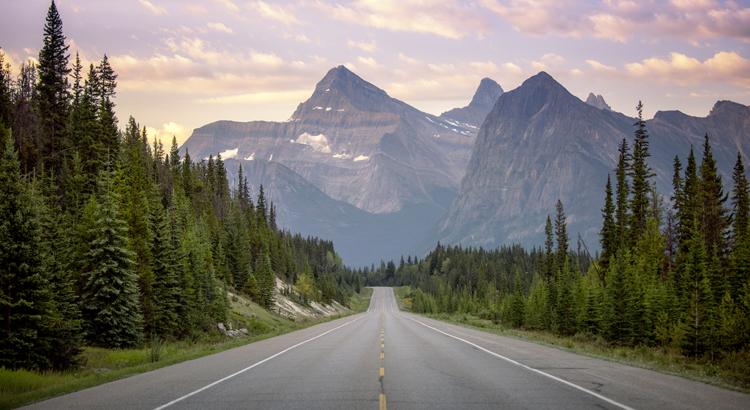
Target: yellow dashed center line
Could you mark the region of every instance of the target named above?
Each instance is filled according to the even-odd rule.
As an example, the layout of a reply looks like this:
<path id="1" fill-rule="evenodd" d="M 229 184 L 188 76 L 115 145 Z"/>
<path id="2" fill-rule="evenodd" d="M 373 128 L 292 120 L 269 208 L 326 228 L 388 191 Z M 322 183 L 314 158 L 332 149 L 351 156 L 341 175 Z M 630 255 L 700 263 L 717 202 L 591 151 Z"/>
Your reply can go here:
<path id="1" fill-rule="evenodd" d="M 382 366 L 380 369 L 380 376 L 384 376 L 384 369 Z"/>
<path id="2" fill-rule="evenodd" d="M 381 353 L 381 359 L 384 359 L 384 353 Z"/>
<path id="3" fill-rule="evenodd" d="M 387 410 L 386 405 L 386 399 L 385 394 L 380 394 L 380 410 Z"/>

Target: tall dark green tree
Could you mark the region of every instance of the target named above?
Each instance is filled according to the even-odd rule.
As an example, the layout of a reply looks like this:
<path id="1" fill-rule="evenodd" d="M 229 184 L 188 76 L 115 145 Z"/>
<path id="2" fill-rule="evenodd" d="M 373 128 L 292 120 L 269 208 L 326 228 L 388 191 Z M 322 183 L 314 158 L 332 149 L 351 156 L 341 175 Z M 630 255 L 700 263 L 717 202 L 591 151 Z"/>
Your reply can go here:
<path id="1" fill-rule="evenodd" d="M 544 264 L 544 270 L 543 275 L 548 281 L 554 277 L 554 273 L 556 269 L 553 254 L 554 239 L 553 234 L 553 229 L 551 219 L 548 214 L 545 227 L 545 241 Z"/>
<path id="2" fill-rule="evenodd" d="M 616 169 L 616 210 L 615 214 L 616 232 L 616 244 L 617 248 L 625 248 L 628 244 L 628 232 L 630 221 L 630 212 L 628 199 L 630 194 L 630 186 L 628 178 L 631 168 L 631 156 L 627 141 L 624 137 L 618 149 L 619 154 Z"/>
<path id="3" fill-rule="evenodd" d="M 732 190 L 731 201 L 733 209 L 732 218 L 731 235 L 733 243 L 733 250 L 731 258 L 731 267 L 730 271 L 732 275 L 729 279 L 730 291 L 731 296 L 737 300 L 740 296 L 744 285 L 750 282 L 750 185 L 748 182 L 741 154 L 742 153 L 738 152 L 738 158 L 733 170 L 733 179 L 734 185 Z"/>
<path id="4" fill-rule="evenodd" d="M 84 332 L 89 343 L 97 346 L 121 348 L 131 346 L 140 341 L 142 336 L 140 326 L 142 318 L 139 308 L 139 296 L 135 269 L 134 253 L 128 250 L 128 228 L 120 213 L 117 195 L 113 188 L 113 171 L 101 171 L 99 199 L 94 212 L 94 225 L 90 233 L 92 240 L 84 257 L 83 263 L 84 271 L 82 276 L 83 284 L 81 291 L 81 307 Z"/>
<path id="5" fill-rule="evenodd" d="M 98 98 L 99 102 L 98 117 L 102 136 L 101 140 L 103 149 L 109 153 L 109 161 L 116 162 L 118 151 L 118 130 L 117 126 L 118 120 L 115 114 L 114 109 L 115 105 L 114 101 L 117 76 L 109 63 L 106 53 L 96 69 L 98 81 Z"/>
<path id="6" fill-rule="evenodd" d="M 49 288 L 49 282 L 44 268 L 42 255 L 39 251 L 42 241 L 39 221 L 33 210 L 33 200 L 28 181 L 24 180 L 21 174 L 17 151 L 15 150 L 13 138 L 9 136 L 6 140 L 0 163 L 0 313 L 2 321 L 0 328 L 0 365 L 14 369 L 18 368 L 43 369 L 51 366 L 48 356 L 52 347 L 51 333 L 53 322 L 53 303 Z"/>
<path id="7" fill-rule="evenodd" d="M 569 238 L 567 232 L 567 228 L 566 219 L 562 202 L 558 199 L 556 206 L 555 233 L 557 237 L 557 247 L 556 254 L 557 252 L 556 260 L 558 269 L 564 266 L 568 254 L 569 242 Z"/>
<path id="8" fill-rule="evenodd" d="M 614 218 L 615 207 L 613 202 L 611 180 L 609 174 L 605 190 L 605 205 L 601 212 L 602 212 L 603 222 L 602 230 L 600 232 L 600 243 L 602 247 L 602 253 L 600 259 L 600 265 L 602 269 L 600 279 L 603 283 L 604 278 L 603 276 L 609 264 L 609 260 L 616 251 L 617 250 L 616 239 L 616 229 L 617 229 Z"/>
<path id="9" fill-rule="evenodd" d="M 631 166 L 630 170 L 632 178 L 632 198 L 630 207 L 632 212 L 631 225 L 631 243 L 635 243 L 645 231 L 647 222 L 649 215 L 649 193 L 651 186 L 650 180 L 655 174 L 647 162 L 647 158 L 650 157 L 649 149 L 648 134 L 646 128 L 646 124 L 642 116 L 642 111 L 643 105 L 640 100 L 636 108 L 638 112 L 638 118 L 635 124 L 636 127 Z"/>
<path id="10" fill-rule="evenodd" d="M 65 37 L 63 33 L 63 24 L 54 1 L 53 0 L 48 10 L 44 31 L 44 42 L 39 54 L 38 64 L 39 82 L 37 86 L 38 98 L 37 104 L 42 134 L 45 142 L 41 152 L 47 161 L 51 161 L 52 168 L 56 174 L 61 173 L 61 159 L 56 155 L 64 149 L 67 142 L 67 124 L 70 102 L 68 76 L 70 69 L 68 65 L 69 57 L 67 53 L 69 46 L 65 45 Z"/>
<path id="11" fill-rule="evenodd" d="M 704 147 L 703 160 L 699 169 L 700 181 L 700 205 L 699 222 L 701 229 L 701 233 L 705 243 L 705 248 L 709 256 L 709 261 L 716 260 L 718 264 L 711 264 L 710 277 L 713 295 L 719 295 L 719 299 L 728 290 L 726 274 L 728 246 L 726 239 L 729 227 L 729 210 L 724 206 L 729 196 L 724 194 L 722 180 L 713 157 L 708 135 L 706 133 L 704 141 Z"/>

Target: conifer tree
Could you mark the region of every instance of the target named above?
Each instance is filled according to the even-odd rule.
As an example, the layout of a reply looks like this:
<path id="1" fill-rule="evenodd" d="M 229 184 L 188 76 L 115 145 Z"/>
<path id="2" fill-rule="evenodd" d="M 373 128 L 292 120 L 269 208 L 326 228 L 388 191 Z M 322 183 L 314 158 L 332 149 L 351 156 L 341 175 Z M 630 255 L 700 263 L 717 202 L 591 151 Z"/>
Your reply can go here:
<path id="1" fill-rule="evenodd" d="M 70 72 L 68 65 L 69 57 L 67 53 L 69 46 L 65 45 L 65 37 L 62 30 L 63 25 L 54 0 L 53 0 L 48 10 L 44 31 L 44 43 L 39 53 L 39 63 L 37 67 L 39 75 L 39 82 L 37 89 L 39 98 L 37 104 L 42 131 L 46 142 L 42 148 L 42 154 L 45 158 L 54 160 L 52 167 L 56 175 L 61 175 L 61 158 L 56 157 L 58 153 L 64 149 L 67 142 L 67 124 L 69 108 L 69 85 L 67 77 Z"/>
<path id="2" fill-rule="evenodd" d="M 179 279 L 177 273 L 177 263 L 172 242 L 172 234 L 169 226 L 170 222 L 162 206 L 158 193 L 155 187 L 151 191 L 150 222 L 152 233 L 149 243 L 151 270 L 153 274 L 153 295 L 154 309 L 152 323 L 147 323 L 146 332 L 154 334 L 165 335 L 174 335 L 178 329 L 178 315 L 182 310 L 180 304 L 181 300 Z"/>
<path id="3" fill-rule="evenodd" d="M 720 264 L 711 264 L 711 281 L 713 294 L 721 297 L 725 292 L 727 283 L 725 275 L 725 266 L 727 250 L 727 244 L 725 238 L 729 225 L 728 209 L 724 205 L 728 198 L 723 191 L 722 178 L 718 171 L 711 149 L 707 133 L 704 140 L 704 151 L 699 173 L 700 177 L 700 205 L 699 222 L 706 249 L 710 260 L 716 259 Z"/>
<path id="4" fill-rule="evenodd" d="M 552 223 L 549 214 L 547 217 L 545 228 L 545 234 L 546 238 L 545 243 L 544 266 L 544 277 L 548 280 L 553 279 L 556 271 L 555 262 L 553 256 L 553 249 L 554 243 Z"/>
<path id="5" fill-rule="evenodd" d="M 264 251 L 260 256 L 257 267 L 255 271 L 257 272 L 260 297 L 260 305 L 268 309 L 272 307 L 275 302 L 274 296 L 275 290 L 275 275 L 272 270 L 269 256 Z"/>
<path id="6" fill-rule="evenodd" d="M 631 166 L 632 184 L 632 191 L 633 195 L 631 203 L 632 218 L 631 223 L 631 243 L 634 243 L 645 232 L 649 211 L 649 200 L 648 195 L 651 185 L 649 181 L 655 174 L 647 162 L 647 158 L 650 157 L 649 148 L 648 135 L 645 122 L 642 117 L 642 112 L 643 104 L 639 101 L 637 106 L 638 116 L 637 122 L 634 124 L 636 127 Z"/>
<path id="7" fill-rule="evenodd" d="M 81 306 L 84 332 L 88 341 L 94 345 L 108 347 L 127 347 L 136 344 L 141 338 L 140 324 L 142 317 L 139 311 L 138 300 L 137 276 L 134 270 L 134 253 L 127 249 L 127 227 L 121 216 L 117 201 L 117 194 L 113 189 L 113 171 L 102 171 L 100 175 L 99 200 L 94 214 L 95 224 L 90 233 L 93 238 L 82 262 L 84 267 Z"/>
<path id="8" fill-rule="evenodd" d="M 686 323 L 688 331 L 684 346 L 686 351 L 690 352 L 696 358 L 711 347 L 714 321 L 713 307 L 714 303 L 708 272 L 708 254 L 701 236 L 698 221 L 694 221 L 693 232 L 686 246 L 687 255 L 683 265 L 683 299 L 682 304 L 686 314 Z"/>
<path id="9" fill-rule="evenodd" d="M 631 310 L 632 304 L 631 295 L 631 288 L 632 288 L 625 256 L 624 252 L 620 251 L 611 263 L 607 278 L 604 316 L 606 324 L 605 334 L 606 338 L 612 342 L 619 344 L 625 344 L 629 342 L 632 333 Z"/>
<path id="10" fill-rule="evenodd" d="M 630 186 L 627 178 L 631 169 L 631 156 L 627 141 L 624 137 L 618 149 L 619 154 L 617 166 L 615 170 L 617 183 L 616 188 L 616 210 L 615 214 L 616 230 L 616 245 L 618 249 L 624 248 L 628 245 L 627 236 L 628 229 L 630 222 L 630 213 L 628 201 L 630 193 Z"/>
<path id="11" fill-rule="evenodd" d="M 747 180 L 741 154 L 738 151 L 738 158 L 733 170 L 733 180 L 734 184 L 731 197 L 733 209 L 733 218 L 731 235 L 734 242 L 734 247 L 731 258 L 731 268 L 732 276 L 729 281 L 731 296 L 735 299 L 739 299 L 744 284 L 750 283 L 750 186 Z"/>
<path id="12" fill-rule="evenodd" d="M 563 268 L 558 278 L 557 289 L 557 294 L 556 315 L 558 323 L 558 333 L 565 335 L 570 335 L 575 333 L 575 313 L 573 295 L 574 280 L 570 265 L 570 259 L 566 257 L 563 263 Z"/>
<path id="13" fill-rule="evenodd" d="M 526 304 L 523 290 L 521 282 L 521 278 L 519 272 L 517 271 L 514 279 L 513 296 L 512 308 L 511 317 L 512 322 L 515 327 L 521 327 L 524 321 Z"/>
<path id="14" fill-rule="evenodd" d="M 567 233 L 566 219 L 562 202 L 558 199 L 556 206 L 557 215 L 555 221 L 555 232 L 557 239 L 556 261 L 558 269 L 564 265 L 568 254 L 569 240 Z"/>
<path id="15" fill-rule="evenodd" d="M 113 163 L 116 161 L 118 153 L 118 130 L 117 126 L 118 120 L 115 114 L 114 109 L 115 105 L 114 101 L 117 76 L 108 61 L 106 53 L 96 69 L 96 73 L 98 78 L 98 97 L 100 105 L 98 118 L 102 136 L 102 141 L 103 149 L 109 152 L 109 161 Z"/>
<path id="16" fill-rule="evenodd" d="M 33 198 L 29 188 L 29 183 L 23 179 L 13 138 L 9 136 L 6 140 L 0 161 L 0 316 L 2 324 L 0 327 L 0 365 L 9 368 L 45 369 L 51 366 L 49 359 L 50 350 L 53 346 L 50 339 L 53 322 L 53 303 L 49 288 L 49 283 L 39 248 L 43 245 L 38 218 L 33 211 Z"/>
<path id="17" fill-rule="evenodd" d="M 603 224 L 600 234 L 600 241 L 602 248 L 602 252 L 600 260 L 600 265 L 602 269 L 602 276 L 599 280 L 604 281 L 603 273 L 606 272 L 609 262 L 609 258 L 615 253 L 617 248 L 616 243 L 616 227 L 614 219 L 614 215 L 615 209 L 612 197 L 612 188 L 609 174 L 605 190 L 605 205 L 602 210 Z"/>
<path id="18" fill-rule="evenodd" d="M 677 204 L 681 207 L 678 212 L 678 234 L 680 242 L 679 249 L 683 255 L 687 242 L 692 238 L 693 228 L 693 224 L 698 216 L 700 204 L 700 181 L 698 177 L 696 159 L 691 145 L 691 149 L 685 170 L 684 185 L 682 201 Z"/>

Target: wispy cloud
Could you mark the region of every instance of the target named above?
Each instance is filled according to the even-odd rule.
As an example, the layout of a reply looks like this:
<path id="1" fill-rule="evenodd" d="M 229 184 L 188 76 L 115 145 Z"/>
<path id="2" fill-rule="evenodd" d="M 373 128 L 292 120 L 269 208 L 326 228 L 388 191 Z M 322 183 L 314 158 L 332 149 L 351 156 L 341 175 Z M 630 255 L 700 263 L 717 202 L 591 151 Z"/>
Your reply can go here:
<path id="1" fill-rule="evenodd" d="M 321 0 L 317 0 L 308 4 L 319 10 L 329 18 L 346 22 L 351 24 L 397 31 L 434 34 L 438 36 L 457 39 L 468 35 L 473 32 L 484 33 L 490 33 L 490 24 L 473 3 L 467 3 L 456 0 L 361 0 L 344 5 L 331 4 Z"/>
<path id="2" fill-rule="evenodd" d="M 674 0 L 667 2 L 620 0 L 606 0 L 591 2 L 572 0 L 480 0 L 483 7 L 493 12 L 521 33 L 538 37 L 553 35 L 578 38 L 585 37 L 603 38 L 624 42 L 637 33 L 649 36 L 660 36 L 681 39 L 697 44 L 694 40 L 725 37 L 750 42 L 750 7 L 745 7 L 733 1 L 719 2 L 711 0 Z"/>
<path id="3" fill-rule="evenodd" d="M 301 25 L 305 24 L 304 22 L 299 20 L 295 15 L 296 6 L 288 5 L 284 7 L 278 5 L 270 4 L 260 1 L 250 1 L 246 6 L 248 10 L 258 14 L 261 17 L 265 19 L 274 20 L 286 25 L 296 24 Z"/>
<path id="4" fill-rule="evenodd" d="M 214 3 L 218 4 L 222 6 L 228 10 L 234 12 L 236 12 L 240 10 L 238 6 L 237 6 L 232 2 L 228 0 L 210 0 Z"/>
<path id="5" fill-rule="evenodd" d="M 140 4 L 142 5 L 154 14 L 158 16 L 161 15 L 167 15 L 171 14 L 166 10 L 166 8 L 153 5 L 152 3 L 146 0 L 139 0 Z"/>
<path id="6" fill-rule="evenodd" d="M 348 38 L 347 45 L 350 49 L 355 47 L 360 49 L 364 51 L 372 53 L 379 50 L 379 48 L 376 44 L 375 40 L 369 43 L 363 42 L 365 41 L 360 42 L 356 42 Z"/>
<path id="7" fill-rule="evenodd" d="M 684 86 L 711 83 L 721 83 L 750 88 L 750 60 L 744 58 L 734 52 L 720 52 L 702 62 L 695 58 L 674 51 L 667 57 L 653 57 L 637 63 L 627 63 L 620 69 L 602 64 L 593 60 L 586 60 L 594 73 L 600 76 L 611 79 L 635 79 L 641 81 L 649 81 Z"/>
<path id="8" fill-rule="evenodd" d="M 230 28 L 226 27 L 223 23 L 218 23 L 220 22 L 214 23 L 210 22 L 206 24 L 208 25 L 207 26 L 212 29 L 219 32 L 225 32 L 231 34 L 233 34 L 233 30 Z"/>

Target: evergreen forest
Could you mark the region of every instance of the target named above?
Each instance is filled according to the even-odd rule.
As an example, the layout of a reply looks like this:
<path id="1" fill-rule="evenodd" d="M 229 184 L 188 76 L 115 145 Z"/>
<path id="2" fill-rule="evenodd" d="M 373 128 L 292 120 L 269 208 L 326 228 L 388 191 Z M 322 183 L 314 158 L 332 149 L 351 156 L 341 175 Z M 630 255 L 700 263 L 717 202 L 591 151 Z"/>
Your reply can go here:
<path id="1" fill-rule="evenodd" d="M 750 198 L 746 171 L 739 151 L 731 181 L 723 181 L 712 154 L 710 135 L 704 137 L 700 164 L 692 149 L 687 159 L 675 157 L 672 193 L 669 198 L 660 195 L 653 181 L 654 173 L 649 164 L 649 141 L 639 102 L 632 149 L 626 139 L 619 144 L 617 165 L 603 190 L 604 204 L 600 237 L 601 253 L 590 254 L 585 243 L 575 240 L 567 230 L 563 204 L 559 200 L 553 218 L 546 218 L 546 243 L 529 251 L 517 246 L 503 246 L 494 250 L 438 245 L 423 259 L 402 257 L 398 266 L 392 261 L 364 271 L 368 285 L 411 286 L 411 310 L 419 313 L 471 315 L 509 327 L 603 340 L 613 346 L 642 346 L 664 348 L 702 363 L 715 363 L 720 360 L 747 364 L 750 350 L 750 233 L 748 226 Z"/>
<path id="2" fill-rule="evenodd" d="M 38 62 L 24 61 L 15 77 L 0 51 L 0 313 L 0 366 L 10 369 L 65 369 L 75 366 L 83 346 L 118 348 L 137 346 L 154 337 L 170 340 L 192 338 L 227 318 L 229 302 L 227 291 L 242 292 L 267 309 L 273 308 L 277 280 L 299 285 L 301 302 L 347 303 L 351 294 L 360 290 L 362 277 L 342 266 L 331 242 L 290 233 L 277 228 L 274 205 L 266 201 L 262 186 L 254 199 L 241 169 L 232 189 L 221 156 L 193 160 L 187 152 L 182 158 L 174 139 L 168 151 L 131 117 L 120 128 L 115 109 L 117 77 L 105 54 L 99 63 L 84 68 L 77 53 L 72 62 L 54 0 L 48 10 Z"/>

